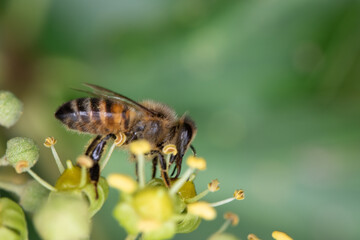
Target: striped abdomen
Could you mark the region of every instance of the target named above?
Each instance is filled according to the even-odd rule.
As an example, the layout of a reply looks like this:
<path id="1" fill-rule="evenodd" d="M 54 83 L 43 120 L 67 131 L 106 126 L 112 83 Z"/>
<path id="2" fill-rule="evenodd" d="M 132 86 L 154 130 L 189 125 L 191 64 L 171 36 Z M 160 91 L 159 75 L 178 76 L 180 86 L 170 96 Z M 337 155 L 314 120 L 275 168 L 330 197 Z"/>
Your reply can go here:
<path id="1" fill-rule="evenodd" d="M 124 132 L 129 128 L 130 116 L 130 111 L 134 111 L 125 104 L 108 99 L 96 98 L 80 98 L 68 102 L 62 105 L 55 113 L 55 117 L 71 129 L 92 134 L 105 135 L 112 133 Z"/>

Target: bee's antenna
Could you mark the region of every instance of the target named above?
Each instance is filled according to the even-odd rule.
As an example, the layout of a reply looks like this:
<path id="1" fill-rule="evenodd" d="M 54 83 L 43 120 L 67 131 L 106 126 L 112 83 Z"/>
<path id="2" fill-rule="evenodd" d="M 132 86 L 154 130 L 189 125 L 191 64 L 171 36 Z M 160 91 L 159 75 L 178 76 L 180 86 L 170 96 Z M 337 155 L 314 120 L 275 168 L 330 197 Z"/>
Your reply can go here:
<path id="1" fill-rule="evenodd" d="M 192 150 L 194 156 L 196 157 L 197 154 L 196 151 L 195 147 L 192 145 L 190 145 L 190 149 Z"/>

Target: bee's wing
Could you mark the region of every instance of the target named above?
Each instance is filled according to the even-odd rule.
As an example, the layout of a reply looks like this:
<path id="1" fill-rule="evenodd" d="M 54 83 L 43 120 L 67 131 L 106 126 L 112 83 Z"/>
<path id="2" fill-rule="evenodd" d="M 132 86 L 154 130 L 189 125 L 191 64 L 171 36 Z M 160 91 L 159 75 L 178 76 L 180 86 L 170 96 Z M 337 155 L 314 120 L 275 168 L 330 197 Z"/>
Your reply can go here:
<path id="1" fill-rule="evenodd" d="M 92 95 L 108 98 L 124 102 L 134 108 L 145 112 L 148 114 L 155 116 L 159 114 L 158 113 L 154 111 L 149 109 L 135 101 L 125 96 L 120 94 L 104 88 L 93 84 L 85 83 L 83 84 L 93 90 L 93 92 L 91 92 L 80 90 L 80 91 L 88 93 Z"/>

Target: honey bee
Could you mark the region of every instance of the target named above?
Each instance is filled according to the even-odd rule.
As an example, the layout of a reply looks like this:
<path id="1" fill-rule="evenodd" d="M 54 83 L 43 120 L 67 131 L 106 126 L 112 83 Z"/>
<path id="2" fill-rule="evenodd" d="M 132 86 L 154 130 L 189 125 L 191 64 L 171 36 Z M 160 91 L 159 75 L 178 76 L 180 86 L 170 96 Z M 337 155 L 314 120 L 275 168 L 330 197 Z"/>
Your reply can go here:
<path id="1" fill-rule="evenodd" d="M 151 150 L 147 157 L 152 160 L 153 168 L 152 178 L 155 178 L 157 164 L 159 163 L 161 170 L 161 175 L 166 186 L 170 187 L 170 181 L 167 169 L 166 161 L 162 152 L 163 147 L 169 144 L 173 144 L 176 146 L 178 153 L 170 157 L 169 165 L 175 164 L 172 176 L 176 173 L 175 178 L 179 177 L 183 157 L 189 146 L 196 156 L 195 150 L 191 143 L 195 136 L 197 131 L 194 121 L 186 115 L 178 118 L 174 110 L 164 104 L 150 100 L 144 101 L 139 103 L 125 96 L 104 88 L 91 84 L 84 84 L 93 90 L 93 92 L 83 91 L 92 95 L 94 97 L 81 98 L 75 99 L 65 103 L 59 107 L 54 116 L 70 129 L 75 131 L 97 135 L 92 141 L 85 152 L 94 162 L 93 167 L 90 168 L 90 179 L 96 185 L 100 176 L 100 171 L 99 162 L 106 143 L 120 133 L 125 134 L 126 140 L 123 146 L 127 147 L 128 144 L 136 140 L 145 139 L 151 144 Z"/>

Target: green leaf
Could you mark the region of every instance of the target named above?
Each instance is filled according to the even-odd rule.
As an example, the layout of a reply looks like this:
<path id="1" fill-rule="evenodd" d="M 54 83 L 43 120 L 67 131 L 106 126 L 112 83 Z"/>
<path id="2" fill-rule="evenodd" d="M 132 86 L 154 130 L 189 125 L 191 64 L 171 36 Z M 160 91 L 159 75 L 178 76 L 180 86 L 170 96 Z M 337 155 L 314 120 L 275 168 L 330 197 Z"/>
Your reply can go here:
<path id="1" fill-rule="evenodd" d="M 18 204 L 11 200 L 7 198 L 0 198 L 0 239 L 15 239 L 28 240 L 28 235 L 27 226 L 24 213 L 22 209 Z"/>

